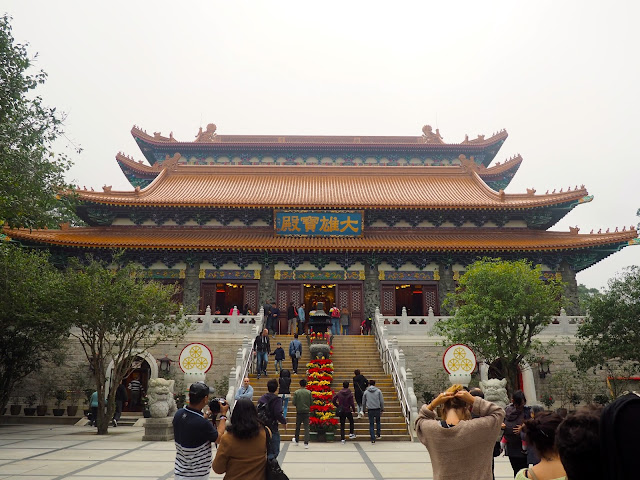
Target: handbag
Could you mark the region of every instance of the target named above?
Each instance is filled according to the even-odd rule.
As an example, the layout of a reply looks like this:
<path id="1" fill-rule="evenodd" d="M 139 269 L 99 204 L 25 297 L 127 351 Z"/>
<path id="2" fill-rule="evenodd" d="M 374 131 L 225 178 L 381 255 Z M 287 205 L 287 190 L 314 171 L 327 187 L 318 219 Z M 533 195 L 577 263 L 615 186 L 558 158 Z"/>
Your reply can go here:
<path id="1" fill-rule="evenodd" d="M 268 456 L 271 437 L 270 430 L 265 427 L 266 439 L 266 446 L 267 460 L 265 470 L 266 476 L 266 480 L 289 480 L 289 478 L 284 472 L 281 467 L 276 458 L 269 459 Z"/>
<path id="2" fill-rule="evenodd" d="M 298 360 L 301 356 L 301 355 L 300 351 L 297 350 L 295 353 L 295 356 Z"/>

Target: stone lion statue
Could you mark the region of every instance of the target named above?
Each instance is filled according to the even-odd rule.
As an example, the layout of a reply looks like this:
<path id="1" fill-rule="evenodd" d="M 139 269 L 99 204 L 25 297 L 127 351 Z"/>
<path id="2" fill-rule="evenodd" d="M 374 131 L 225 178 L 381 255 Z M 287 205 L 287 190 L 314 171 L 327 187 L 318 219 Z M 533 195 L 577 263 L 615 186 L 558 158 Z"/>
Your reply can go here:
<path id="1" fill-rule="evenodd" d="M 149 400 L 149 410 L 152 418 L 162 418 L 173 415 L 177 410 L 176 404 L 173 394 L 174 385 L 175 381 L 161 378 L 155 378 L 148 381 L 147 395 Z"/>
<path id="2" fill-rule="evenodd" d="M 506 387 L 507 382 L 506 379 L 491 379 L 484 381 L 480 381 L 480 386 L 485 396 L 485 400 L 489 401 L 499 406 L 504 409 L 509 403 Z"/>

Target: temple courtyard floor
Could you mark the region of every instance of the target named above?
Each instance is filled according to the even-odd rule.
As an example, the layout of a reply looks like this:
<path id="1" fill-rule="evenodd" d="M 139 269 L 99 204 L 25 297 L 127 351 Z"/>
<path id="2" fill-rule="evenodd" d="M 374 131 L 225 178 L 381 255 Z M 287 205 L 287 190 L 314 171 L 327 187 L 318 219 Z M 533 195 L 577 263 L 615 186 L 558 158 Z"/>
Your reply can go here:
<path id="1" fill-rule="evenodd" d="M 175 450 L 173 442 L 142 442 L 143 427 L 124 427 L 110 428 L 108 436 L 97 436 L 92 427 L 39 425 L 0 425 L 0 479 L 56 480 L 60 479 L 89 480 L 127 479 L 153 480 L 173 479 L 173 465 Z M 291 480 L 300 479 L 376 479 L 433 479 L 431 464 L 426 448 L 419 443 L 379 441 L 373 445 L 365 438 L 359 438 L 344 445 L 339 443 L 313 443 L 307 451 L 301 445 L 295 446 L 288 442 L 282 444 L 280 460 L 284 470 Z M 514 478 L 508 459 L 499 456 L 496 460 L 496 479 L 505 480 Z M 224 476 L 212 473 L 211 479 L 219 479 Z M 473 478 L 473 472 L 469 472 L 469 478 Z M 465 461 L 459 458 L 453 461 Z"/>

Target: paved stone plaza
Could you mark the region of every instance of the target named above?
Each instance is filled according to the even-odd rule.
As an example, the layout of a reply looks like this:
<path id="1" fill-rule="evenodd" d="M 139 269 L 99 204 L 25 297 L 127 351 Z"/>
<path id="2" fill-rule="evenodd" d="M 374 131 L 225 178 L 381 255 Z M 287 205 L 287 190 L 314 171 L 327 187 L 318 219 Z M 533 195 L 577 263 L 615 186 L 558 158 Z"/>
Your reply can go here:
<path id="1" fill-rule="evenodd" d="M 98 437 L 91 427 L 37 425 L 0 425 L 0 479 L 22 479 L 45 480 L 72 479 L 76 480 L 141 479 L 173 479 L 174 442 L 142 442 L 143 429 L 135 427 L 119 427 L 111 430 L 108 436 Z M 339 442 L 331 444 L 312 444 L 309 450 L 283 442 L 280 459 L 285 471 L 291 479 L 399 479 L 432 479 L 431 463 L 426 449 L 420 443 L 396 442 L 379 442 L 373 445 L 364 439 L 343 445 Z M 499 457 L 496 463 L 496 479 L 506 480 L 514 478 L 507 458 Z M 223 478 L 212 473 L 211 479 Z"/>

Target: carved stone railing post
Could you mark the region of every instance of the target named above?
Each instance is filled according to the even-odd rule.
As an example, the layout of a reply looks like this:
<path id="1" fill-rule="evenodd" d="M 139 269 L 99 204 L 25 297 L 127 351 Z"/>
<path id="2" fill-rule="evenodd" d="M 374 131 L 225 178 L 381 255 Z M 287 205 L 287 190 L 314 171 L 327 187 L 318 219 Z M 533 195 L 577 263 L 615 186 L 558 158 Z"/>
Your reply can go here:
<path id="1" fill-rule="evenodd" d="M 406 379 L 405 384 L 408 397 L 409 404 L 410 410 L 410 429 L 412 438 L 414 441 L 418 438 L 415 432 L 415 424 L 418 414 L 418 405 L 417 398 L 415 394 L 413 376 L 411 369 L 406 369 Z"/>
<path id="2" fill-rule="evenodd" d="M 403 306 L 402 309 L 400 323 L 401 321 L 401 332 L 404 334 L 408 334 L 409 321 L 407 312 L 406 307 Z"/>
<path id="3" fill-rule="evenodd" d="M 212 321 L 211 316 L 212 318 L 211 311 L 211 307 L 208 305 L 206 308 L 203 323 L 203 331 L 205 332 L 209 332 L 211 327 Z"/>

